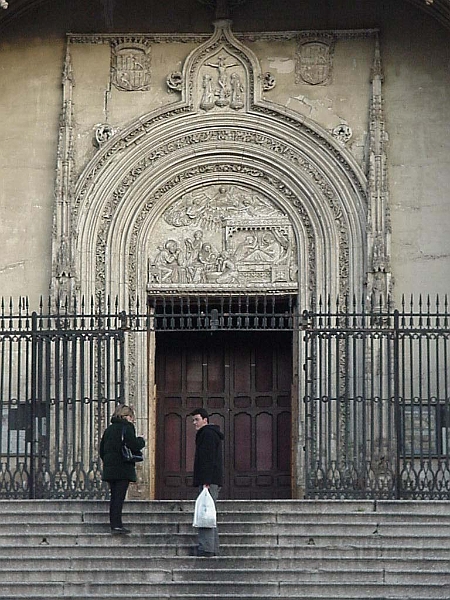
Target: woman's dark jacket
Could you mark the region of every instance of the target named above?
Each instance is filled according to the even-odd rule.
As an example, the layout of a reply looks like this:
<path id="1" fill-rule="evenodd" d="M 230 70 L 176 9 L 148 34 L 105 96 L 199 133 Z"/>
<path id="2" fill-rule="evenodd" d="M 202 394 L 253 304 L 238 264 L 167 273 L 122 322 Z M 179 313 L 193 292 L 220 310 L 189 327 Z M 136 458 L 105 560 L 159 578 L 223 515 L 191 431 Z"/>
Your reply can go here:
<path id="1" fill-rule="evenodd" d="M 109 426 L 104 432 L 100 444 L 100 457 L 103 462 L 103 474 L 102 479 L 105 481 L 122 480 L 126 480 L 134 482 L 137 480 L 136 471 L 134 463 L 125 463 L 122 457 L 122 431 L 124 431 L 124 440 L 127 446 L 134 452 L 139 452 L 145 445 L 145 440 L 141 437 L 136 437 L 134 424 L 125 419 L 113 417 Z"/>
<path id="2" fill-rule="evenodd" d="M 222 443 L 224 436 L 217 425 L 212 425 L 208 424 L 200 428 L 196 434 L 196 447 L 194 463 L 193 485 L 197 487 L 206 484 L 216 484 L 221 486 L 223 478 Z"/>

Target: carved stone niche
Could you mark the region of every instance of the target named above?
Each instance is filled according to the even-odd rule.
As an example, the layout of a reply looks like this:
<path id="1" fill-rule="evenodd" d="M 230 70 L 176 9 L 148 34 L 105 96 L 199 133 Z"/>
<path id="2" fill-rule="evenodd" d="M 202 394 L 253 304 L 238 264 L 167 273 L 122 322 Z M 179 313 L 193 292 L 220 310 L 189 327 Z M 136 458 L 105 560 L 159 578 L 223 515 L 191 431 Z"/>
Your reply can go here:
<path id="1" fill-rule="evenodd" d="M 148 292 L 156 292 L 163 290 L 236 289 L 266 289 L 295 290 L 297 285 L 296 248 L 291 224 L 285 214 L 273 205 L 271 201 L 262 194 L 238 185 L 210 185 L 185 194 L 167 209 L 152 234 L 152 239 L 158 240 L 157 250 L 148 258 Z"/>

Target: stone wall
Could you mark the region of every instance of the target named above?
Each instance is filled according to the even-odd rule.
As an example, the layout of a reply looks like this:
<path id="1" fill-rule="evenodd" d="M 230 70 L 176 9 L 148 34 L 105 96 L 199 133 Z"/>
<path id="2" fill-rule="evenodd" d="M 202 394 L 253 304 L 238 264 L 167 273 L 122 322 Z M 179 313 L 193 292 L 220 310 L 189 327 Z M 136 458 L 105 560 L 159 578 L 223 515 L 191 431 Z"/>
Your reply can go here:
<path id="1" fill-rule="evenodd" d="M 345 146 L 363 173 L 368 173 L 369 111 L 371 92 L 370 70 L 373 58 L 373 38 L 355 37 L 335 43 L 332 76 L 328 81 L 313 86 L 299 79 L 296 70 L 296 42 L 283 37 L 244 36 L 241 32 L 278 30 L 292 32 L 315 30 L 335 31 L 379 28 L 383 75 L 384 116 L 387 135 L 387 178 L 392 232 L 390 253 L 395 295 L 413 292 L 446 293 L 450 271 L 448 191 L 450 182 L 450 127 L 450 55 L 449 32 L 409 6 L 401 7 L 398 2 L 380 9 L 377 2 L 365 2 L 365 10 L 349 14 L 316 2 L 301 10 L 294 1 L 290 11 L 271 9 L 268 2 L 248 2 L 233 15 L 233 30 L 261 62 L 261 70 L 274 76 L 277 87 L 265 92 L 265 99 L 307 117 L 331 134 L 334 128 L 347 124 L 353 133 Z M 62 76 L 68 31 L 106 33 L 105 21 L 81 3 L 70 11 L 42 9 L 11 24 L 0 40 L 1 144 L 0 231 L 4 246 L 0 262 L 1 295 L 29 295 L 33 303 L 48 292 L 52 277 L 52 238 L 55 232 L 54 211 L 59 124 L 62 111 Z M 73 126 L 75 148 L 73 177 L 77 177 L 96 152 L 93 125 L 106 122 L 123 127 L 139 115 L 177 101 L 177 95 L 168 91 L 165 79 L 168 73 L 178 70 L 199 39 L 152 44 L 150 91 L 130 93 L 117 90 L 109 81 L 109 46 L 104 44 L 81 44 L 74 60 L 76 105 Z M 112 24 L 116 32 L 195 32 L 210 35 L 212 15 L 208 8 L 190 1 L 188 9 L 178 13 L 176 2 L 165 3 L 165 10 L 154 7 L 139 14 L 138 1 L 132 14 L 119 7 Z"/>

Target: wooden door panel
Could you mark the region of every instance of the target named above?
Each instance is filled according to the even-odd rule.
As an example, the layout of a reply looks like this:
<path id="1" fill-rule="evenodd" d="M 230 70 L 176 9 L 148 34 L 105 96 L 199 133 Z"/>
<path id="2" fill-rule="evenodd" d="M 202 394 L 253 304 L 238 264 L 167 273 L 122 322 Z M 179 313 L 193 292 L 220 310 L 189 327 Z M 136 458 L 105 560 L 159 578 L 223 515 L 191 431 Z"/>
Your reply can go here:
<path id="1" fill-rule="evenodd" d="M 255 423 L 256 437 L 256 469 L 258 473 L 271 471 L 273 468 L 273 416 L 267 413 L 260 413 L 256 415 Z"/>
<path id="2" fill-rule="evenodd" d="M 232 372 L 234 383 L 234 396 L 236 400 L 241 394 L 245 396 L 250 392 L 251 388 L 251 348 L 247 347 L 239 347 L 239 360 L 233 360 L 233 374 Z"/>
<path id="3" fill-rule="evenodd" d="M 205 407 L 211 415 L 210 421 L 220 426 L 224 433 L 225 481 L 221 498 L 277 498 L 290 497 L 291 414 L 290 392 L 292 376 L 291 335 L 283 333 L 246 333 L 230 333 L 158 334 L 156 360 L 158 411 L 157 452 L 157 498 L 189 498 L 195 496 L 195 490 L 191 489 L 193 459 L 195 447 L 195 432 L 189 415 L 194 408 Z"/>

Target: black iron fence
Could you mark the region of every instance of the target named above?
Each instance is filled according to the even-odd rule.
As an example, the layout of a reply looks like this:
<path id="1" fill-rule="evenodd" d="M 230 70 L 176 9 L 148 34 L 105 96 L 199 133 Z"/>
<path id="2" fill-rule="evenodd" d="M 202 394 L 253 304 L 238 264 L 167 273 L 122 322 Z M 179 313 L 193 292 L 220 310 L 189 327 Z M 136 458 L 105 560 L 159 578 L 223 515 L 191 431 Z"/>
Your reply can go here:
<path id="1" fill-rule="evenodd" d="M 304 312 L 305 342 L 306 347 L 305 376 L 306 489 L 308 497 L 329 498 L 365 498 L 450 499 L 450 407 L 449 368 L 450 336 L 448 304 L 419 299 L 418 303 L 404 301 L 399 309 L 383 303 L 319 305 L 316 311 Z"/>
<path id="2" fill-rule="evenodd" d="M 100 436 L 117 403 L 124 401 L 124 333 L 120 326 L 119 314 L 112 318 L 92 305 L 91 310 L 69 311 L 68 305 L 54 307 L 41 304 L 39 312 L 30 313 L 25 300 L 20 300 L 17 310 L 3 302 L 0 320 L 0 396 L 1 411 L 0 444 L 1 467 L 0 498 L 101 498 L 107 492 L 102 482 L 98 459 L 98 448 Z"/>
<path id="3" fill-rule="evenodd" d="M 2 302 L 0 320 L 0 455 L 1 465 L 0 498 L 97 498 L 106 496 L 98 458 L 99 439 L 117 403 L 127 401 L 127 372 L 133 368 L 126 345 L 130 337 L 157 331 L 298 331 L 304 369 L 300 387 L 303 396 L 299 412 L 305 435 L 305 485 L 308 498 L 450 498 L 450 451 L 449 358 L 450 318 L 447 301 L 404 303 L 397 309 L 379 302 L 322 304 L 298 317 L 295 297 L 260 294 L 187 297 L 152 297 L 141 306 L 138 301 L 123 308 L 116 302 L 81 302 L 55 306 L 51 301 L 32 312 L 24 299 L 15 306 Z"/>

